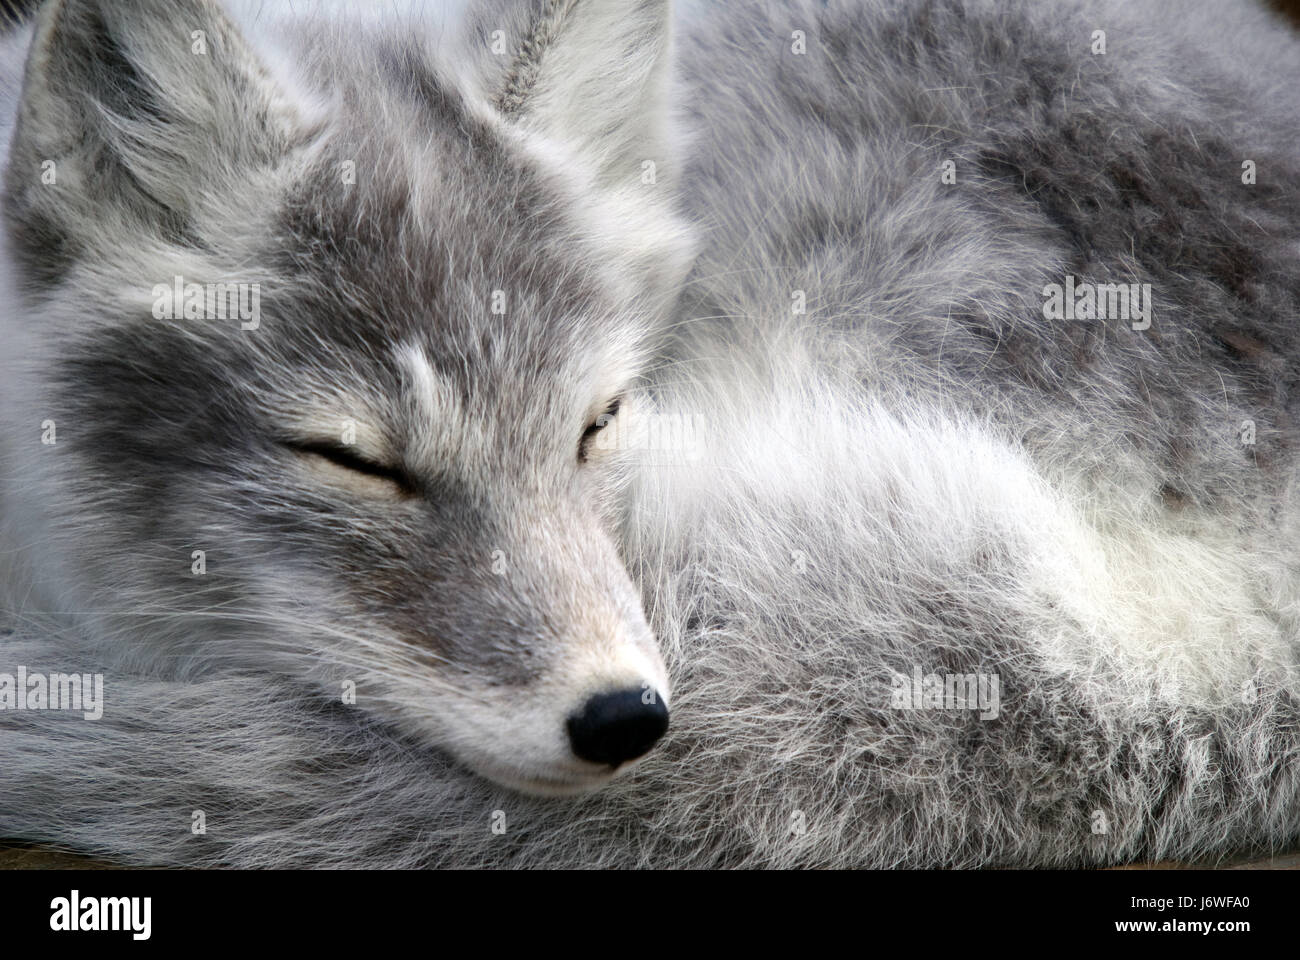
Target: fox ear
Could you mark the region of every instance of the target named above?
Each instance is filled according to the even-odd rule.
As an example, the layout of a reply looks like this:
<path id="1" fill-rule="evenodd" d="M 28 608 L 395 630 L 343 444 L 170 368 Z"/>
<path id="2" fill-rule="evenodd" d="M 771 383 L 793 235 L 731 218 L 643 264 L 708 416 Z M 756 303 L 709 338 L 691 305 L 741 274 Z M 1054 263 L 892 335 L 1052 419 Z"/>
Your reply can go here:
<path id="1" fill-rule="evenodd" d="M 503 115 L 525 127 L 570 144 L 583 157 L 592 162 L 599 181 L 616 185 L 642 176 L 648 161 L 658 166 L 672 165 L 666 151 L 669 141 L 670 1 L 664 0 L 517 0 L 496 7 L 508 6 L 494 25 L 492 13 L 478 17 L 476 40 L 490 49 L 506 68 L 496 77 L 494 105 Z"/>
<path id="2" fill-rule="evenodd" d="M 635 284 L 659 303 L 670 303 L 693 259 L 694 243 L 690 226 L 678 216 L 674 201 L 678 160 L 671 83 L 671 0 L 485 0 L 470 13 L 469 50 L 458 59 L 469 63 L 470 83 L 506 122 L 524 133 L 562 146 L 561 155 L 584 165 L 583 183 L 590 186 L 603 214 L 591 223 L 599 246 L 624 267 Z"/>
<path id="3" fill-rule="evenodd" d="M 273 168 L 288 151 L 296 126 L 293 113 L 224 11 L 208 0 L 54 0 L 41 10 L 32 41 L 5 182 L 7 216 L 16 251 L 34 281 L 56 280 L 74 261 L 130 243 L 167 242 L 203 246 L 203 226 L 211 209 L 246 205 L 258 172 Z"/>

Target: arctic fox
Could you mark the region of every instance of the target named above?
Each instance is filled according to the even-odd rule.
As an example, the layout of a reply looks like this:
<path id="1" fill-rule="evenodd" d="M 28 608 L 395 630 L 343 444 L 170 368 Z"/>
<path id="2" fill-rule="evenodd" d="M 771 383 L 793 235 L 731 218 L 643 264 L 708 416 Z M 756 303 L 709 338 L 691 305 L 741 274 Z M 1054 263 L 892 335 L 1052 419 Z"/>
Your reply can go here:
<path id="1" fill-rule="evenodd" d="M 1293 359 L 1300 355 L 1299 44 L 1252 3 L 1074 0 L 881 0 L 703 5 L 650 0 L 494 0 L 465 9 L 266 5 L 185 0 L 54 0 L 4 46 L 3 588 L 0 687 L 0 835 L 153 866 L 1075 866 L 1274 850 L 1300 841 L 1300 626 Z M 39 681 L 53 674 L 103 677 L 99 719 L 57 706 Z"/>

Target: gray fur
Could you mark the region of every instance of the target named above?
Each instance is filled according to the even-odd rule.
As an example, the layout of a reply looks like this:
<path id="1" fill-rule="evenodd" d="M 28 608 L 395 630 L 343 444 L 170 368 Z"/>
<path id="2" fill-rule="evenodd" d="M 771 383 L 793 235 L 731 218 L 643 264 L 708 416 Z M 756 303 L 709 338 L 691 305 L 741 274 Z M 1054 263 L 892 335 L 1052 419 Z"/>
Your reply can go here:
<path id="1" fill-rule="evenodd" d="M 168 114 L 166 102 L 107 100 L 95 46 L 54 72 L 75 109 L 60 127 L 24 119 L 8 152 L 6 294 L 23 305 L 5 319 L 6 664 L 106 674 L 102 720 L 38 711 L 0 713 L 0 833 L 145 864 L 265 866 L 1076 866 L 1281 849 L 1300 839 L 1294 375 L 1300 221 L 1293 138 L 1300 46 L 1254 5 L 956 0 L 684 6 L 670 45 L 661 3 L 575 4 L 557 31 L 535 29 L 552 5 L 499 2 L 473 10 L 463 28 L 384 15 L 365 25 L 255 21 L 217 28 L 236 71 L 192 77 L 211 109 Z M 446 715 L 452 707 L 519 724 L 548 682 L 590 652 L 577 638 L 593 606 L 625 632 L 640 624 L 629 576 L 670 671 L 673 726 L 662 745 L 629 772 L 583 797 L 534 798 L 496 786 L 524 753 L 467 736 Z M 379 448 L 401 448 L 417 494 L 400 498 L 323 483 L 275 443 L 291 423 L 357 413 Z M 263 283 L 262 331 L 152 320 L 143 296 L 161 270 Z M 1147 331 L 1113 320 L 1047 321 L 1042 288 L 1065 277 L 1151 284 L 1156 308 Z M 898 708 L 892 692 L 916 672 L 997 676 L 1001 711 Z M 650 415 L 691 418 L 697 444 L 648 457 L 635 430 Z M 85 171 L 57 196 L 41 192 L 24 171 L 52 150 Z M 126 51 L 147 63 L 158 23 L 140 6 L 117 21 Z M 577 434 L 621 390 L 624 406 L 586 461 L 572 457 Z M 485 55 L 493 30 L 549 39 L 538 57 Z M 205 579 L 189 577 L 189 549 L 215 543 Z M 504 320 L 485 311 L 485 292 L 502 286 L 513 304 Z M 254 107 L 254 123 L 228 126 L 226 94 Z M 160 162 L 150 143 L 212 144 Z M 422 350 L 431 372 L 393 360 L 402 344 Z M 487 575 L 494 544 L 513 560 L 509 577 Z M 345 158 L 363 174 L 345 191 L 332 176 Z M 83 107 L 87 83 L 121 123 Z M 41 448 L 39 422 L 59 422 L 58 444 Z M 357 705 L 339 704 L 338 684 L 358 680 Z"/>

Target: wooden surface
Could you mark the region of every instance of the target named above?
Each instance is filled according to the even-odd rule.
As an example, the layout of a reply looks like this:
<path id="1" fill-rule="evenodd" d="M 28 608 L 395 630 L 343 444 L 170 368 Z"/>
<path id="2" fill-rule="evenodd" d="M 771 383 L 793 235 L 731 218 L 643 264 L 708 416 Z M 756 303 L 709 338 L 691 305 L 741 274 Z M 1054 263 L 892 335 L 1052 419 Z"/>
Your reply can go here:
<path id="1" fill-rule="evenodd" d="M 46 870 L 79 869 L 110 870 L 119 868 L 100 860 L 38 848 L 24 848 L 0 849 L 0 870 Z M 1271 858 L 1231 861 L 1216 868 L 1227 870 L 1300 870 L 1300 852 Z M 1113 868 L 1117 870 L 1182 870 L 1204 868 L 1194 864 L 1185 864 L 1164 861 L 1155 863 L 1137 864 Z"/>
<path id="2" fill-rule="evenodd" d="M 0 870 L 51 870 L 74 869 L 109 870 L 118 868 L 111 864 L 87 857 L 36 847 L 22 847 L 18 848 L 0 848 Z"/>
<path id="3" fill-rule="evenodd" d="M 1201 869 L 1244 870 L 1300 870 L 1300 853 L 1292 853 L 1261 859 L 1231 860 L 1224 864 L 1216 866 L 1179 863 L 1171 861 L 1163 861 L 1152 863 L 1136 864 L 1112 868 L 1116 870 L 1178 870 Z"/>
<path id="4" fill-rule="evenodd" d="M 1275 8 L 1288 15 L 1300 23 L 1300 0 L 1270 0 L 1271 5 Z"/>

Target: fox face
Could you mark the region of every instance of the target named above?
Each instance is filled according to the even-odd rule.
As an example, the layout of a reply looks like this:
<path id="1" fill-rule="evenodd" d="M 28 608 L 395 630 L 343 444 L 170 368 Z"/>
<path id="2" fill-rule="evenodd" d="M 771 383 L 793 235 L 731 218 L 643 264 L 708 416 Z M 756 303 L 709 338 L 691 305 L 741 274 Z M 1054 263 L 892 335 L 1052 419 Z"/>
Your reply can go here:
<path id="1" fill-rule="evenodd" d="M 56 425 L 56 441 L 15 447 L 10 456 L 36 489 L 46 570 L 62 571 L 44 594 L 122 661 L 181 676 L 232 669 L 278 669 L 515 789 L 554 794 L 596 787 L 647 751 L 668 727 L 667 674 L 614 540 L 621 459 L 596 441 L 599 430 L 631 406 L 662 310 L 689 257 L 689 241 L 673 216 L 661 143 L 666 5 L 628 3 L 569 13 L 552 4 L 490 6 L 454 40 L 362 23 L 329 27 L 357 33 L 351 57 L 322 63 L 311 33 L 267 21 L 237 19 L 200 0 L 116 4 L 72 0 L 48 5 L 37 24 L 6 176 L 5 219 L 24 301 L 14 333 L 23 414 Z"/>

